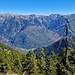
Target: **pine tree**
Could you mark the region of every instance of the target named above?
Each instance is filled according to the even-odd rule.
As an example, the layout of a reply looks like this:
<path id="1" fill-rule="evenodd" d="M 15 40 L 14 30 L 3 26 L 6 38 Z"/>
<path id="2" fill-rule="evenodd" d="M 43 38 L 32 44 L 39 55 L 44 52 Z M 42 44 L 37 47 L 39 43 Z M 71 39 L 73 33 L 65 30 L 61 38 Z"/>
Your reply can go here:
<path id="1" fill-rule="evenodd" d="M 37 61 L 39 69 L 39 71 L 40 75 L 45 75 L 46 67 L 45 57 L 44 59 L 45 56 L 44 49 L 41 47 L 38 54 L 38 60 L 37 58 L 38 63 Z"/>
<path id="2" fill-rule="evenodd" d="M 33 75 L 39 75 L 38 70 L 37 62 L 36 57 L 33 51 L 32 50 L 30 51 L 26 54 L 26 57 L 25 67 L 25 71 L 26 71 L 28 75 L 32 74 Z"/>
<path id="3" fill-rule="evenodd" d="M 57 68 L 56 64 L 57 64 L 56 56 L 54 52 L 53 51 L 51 55 L 47 57 L 46 62 L 46 75 L 57 75 Z"/>

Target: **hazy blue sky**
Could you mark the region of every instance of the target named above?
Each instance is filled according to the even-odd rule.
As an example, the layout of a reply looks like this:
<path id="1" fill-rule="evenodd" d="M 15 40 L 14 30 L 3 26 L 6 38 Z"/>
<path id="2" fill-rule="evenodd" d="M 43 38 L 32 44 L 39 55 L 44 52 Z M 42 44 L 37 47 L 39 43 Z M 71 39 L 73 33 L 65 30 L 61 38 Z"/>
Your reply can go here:
<path id="1" fill-rule="evenodd" d="M 8 13 L 23 14 L 45 14 L 46 15 L 59 13 L 60 14 L 70 14 L 75 13 L 75 0 L 0 0 L 0 13 Z"/>

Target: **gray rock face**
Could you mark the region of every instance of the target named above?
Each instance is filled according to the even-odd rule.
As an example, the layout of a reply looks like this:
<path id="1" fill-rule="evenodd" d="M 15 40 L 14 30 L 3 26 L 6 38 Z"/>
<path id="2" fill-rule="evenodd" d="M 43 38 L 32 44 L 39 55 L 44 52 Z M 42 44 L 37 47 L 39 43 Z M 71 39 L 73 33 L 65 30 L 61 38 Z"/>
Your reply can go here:
<path id="1" fill-rule="evenodd" d="M 61 26 L 66 23 L 64 16 L 65 16 L 69 17 L 67 18 L 71 20 L 71 25 L 69 25 L 69 28 L 72 32 L 74 36 L 75 30 L 75 14 L 67 15 L 53 14 L 48 16 L 40 15 L 34 15 L 36 14 L 30 15 L 25 15 L 9 14 L 0 14 L 0 42 L 5 43 L 7 45 L 19 47 L 28 49 L 32 48 L 36 48 L 42 46 L 46 46 L 51 44 L 55 42 L 61 38 L 61 34 L 64 30 L 63 28 L 57 31 L 56 28 L 60 27 Z"/>

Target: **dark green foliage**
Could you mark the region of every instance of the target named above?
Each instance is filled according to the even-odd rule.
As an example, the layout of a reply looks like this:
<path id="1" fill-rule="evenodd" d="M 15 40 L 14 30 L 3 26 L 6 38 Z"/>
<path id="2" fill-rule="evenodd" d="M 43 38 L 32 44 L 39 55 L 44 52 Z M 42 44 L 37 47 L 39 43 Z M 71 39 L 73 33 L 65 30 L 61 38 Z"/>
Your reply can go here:
<path id="1" fill-rule="evenodd" d="M 38 54 L 40 55 L 38 55 L 37 64 L 39 68 L 39 73 L 42 75 L 44 75 L 46 70 L 46 64 L 44 56 L 45 57 L 44 49 L 41 47 Z"/>
<path id="2" fill-rule="evenodd" d="M 1 43 L 0 44 L 0 73 L 16 73 L 21 75 L 25 74 L 23 75 L 75 75 L 75 50 L 69 47 L 68 48 L 68 59 L 66 61 L 66 65 L 64 62 L 65 56 L 66 58 L 65 52 L 65 48 L 63 49 L 61 54 L 55 54 L 55 52 L 52 52 L 49 56 L 45 57 L 44 48 L 40 47 L 39 51 L 38 52 L 38 57 L 35 57 L 37 56 L 33 53 L 35 52 L 31 50 L 26 53 L 25 55 L 18 52 L 14 50 L 14 49 L 7 46 Z"/>
<path id="3" fill-rule="evenodd" d="M 65 50 L 66 52 L 65 47 L 62 51 L 62 53 L 59 58 L 60 58 L 59 60 L 59 64 L 58 62 L 57 67 L 59 70 L 58 71 L 59 75 L 61 74 L 62 75 L 75 75 L 75 65 L 74 58 L 73 58 L 75 53 L 75 49 L 74 51 L 73 49 L 69 47 L 68 50 L 68 59 L 66 59 L 66 63 L 64 65 L 65 54 Z M 60 69 L 60 74 L 59 72 Z M 73 53 L 73 54 L 72 55 L 72 53 Z"/>
<path id="4" fill-rule="evenodd" d="M 46 60 L 46 75 L 57 75 L 57 70 L 56 63 L 57 65 L 57 60 L 55 60 L 50 56 L 48 56 Z"/>
<path id="5" fill-rule="evenodd" d="M 13 72 L 17 73 L 21 73 L 22 71 L 22 58 L 23 54 L 20 53 L 15 50 L 14 49 L 7 46 L 1 43 L 0 44 L 0 72 L 4 73 L 8 73 L 6 72 L 11 73 L 15 73 Z"/>
<path id="6" fill-rule="evenodd" d="M 23 65 L 24 72 L 25 70 L 26 72 L 26 73 L 30 75 L 31 74 L 35 75 L 39 75 L 37 63 L 36 57 L 33 51 L 29 51 L 26 55 L 26 59 Z"/>

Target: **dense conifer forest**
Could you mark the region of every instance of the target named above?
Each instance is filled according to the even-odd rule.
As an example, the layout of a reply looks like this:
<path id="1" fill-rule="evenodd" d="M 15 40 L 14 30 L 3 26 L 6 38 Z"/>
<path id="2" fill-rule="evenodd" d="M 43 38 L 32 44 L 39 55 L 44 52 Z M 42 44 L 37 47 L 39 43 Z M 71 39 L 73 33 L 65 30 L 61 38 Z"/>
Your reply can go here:
<path id="1" fill-rule="evenodd" d="M 7 46 L 1 43 L 0 44 L 0 73 L 4 73 L 2 74 L 6 75 L 6 73 L 12 73 L 10 74 L 17 73 L 19 75 L 75 75 L 75 50 L 69 47 L 68 48 L 69 52 L 68 50 L 68 59 L 66 59 L 66 64 L 65 62 L 66 54 L 65 50 L 66 52 L 65 48 L 62 49 L 62 53 L 58 54 L 55 54 L 53 51 L 50 56 L 45 57 L 45 55 L 44 50 L 41 46 L 38 54 L 38 57 L 35 56 L 37 55 L 35 55 L 33 50 L 28 51 L 26 54 L 22 54 Z"/>

